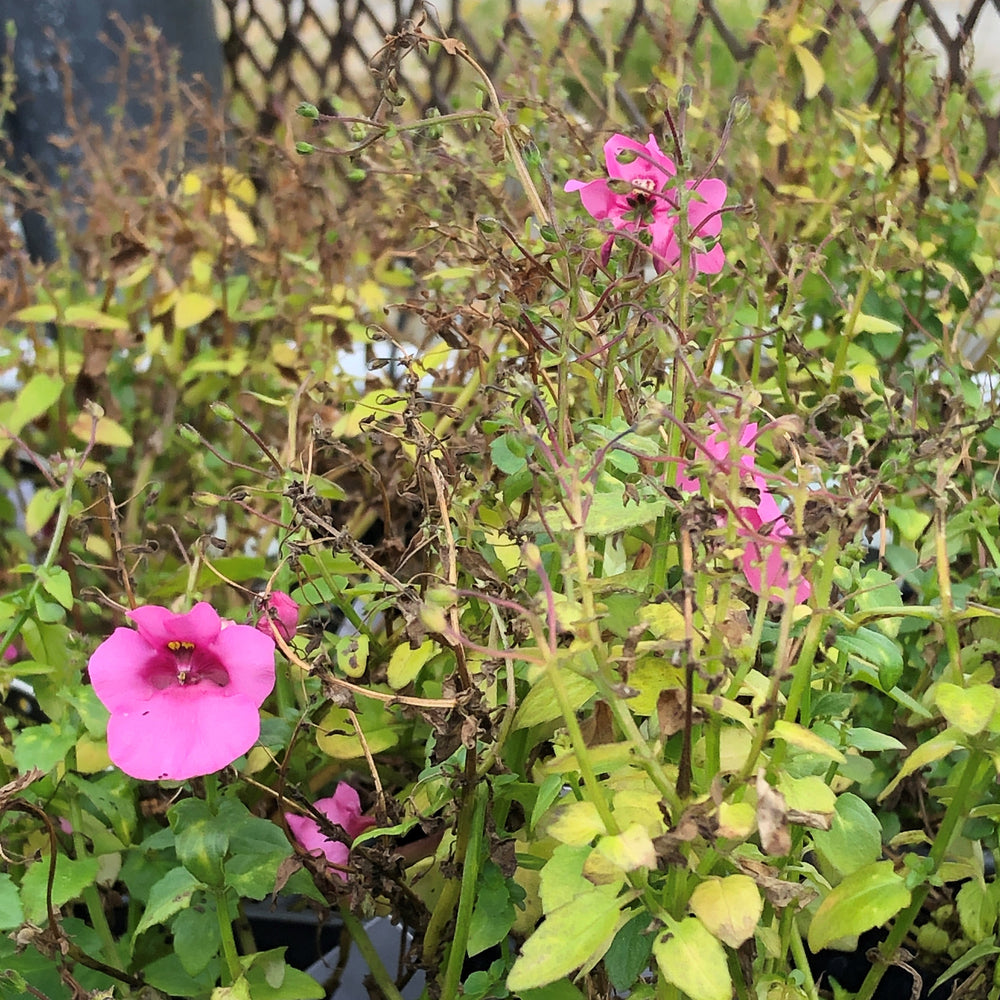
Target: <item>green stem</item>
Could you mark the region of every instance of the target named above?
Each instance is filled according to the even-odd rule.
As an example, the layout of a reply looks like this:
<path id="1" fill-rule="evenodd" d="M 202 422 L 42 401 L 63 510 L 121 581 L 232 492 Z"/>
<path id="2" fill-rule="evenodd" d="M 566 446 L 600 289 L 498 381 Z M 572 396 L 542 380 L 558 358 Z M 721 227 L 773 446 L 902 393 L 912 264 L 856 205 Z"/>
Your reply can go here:
<path id="1" fill-rule="evenodd" d="M 455 930 L 448 957 L 440 1000 L 453 1000 L 457 996 L 467 947 L 479 873 L 482 839 L 488 795 L 488 784 L 481 783 L 476 786 L 474 800 L 474 809 L 461 883 L 461 894 L 458 907 Z"/>
<path id="2" fill-rule="evenodd" d="M 114 967 L 124 971 L 126 967 L 122 960 L 117 944 L 110 929 L 100 894 L 96 885 L 89 885 L 82 891 L 82 897 L 92 924 L 100 939 L 103 953 L 107 962 Z M 86 857 L 88 852 L 82 831 L 83 823 L 82 811 L 78 798 L 74 795 L 70 801 L 70 817 L 73 830 L 72 834 L 75 854 L 78 860 Z"/>
<path id="3" fill-rule="evenodd" d="M 870 287 L 879 251 L 887 238 L 892 225 L 891 203 L 887 208 L 881 231 L 875 236 L 867 265 L 862 273 L 847 319 L 840 337 L 831 375 L 829 391 L 836 394 L 844 377 L 849 349 L 853 341 L 864 300 Z"/>
<path id="4" fill-rule="evenodd" d="M 793 914 L 790 924 L 790 948 L 797 969 L 803 977 L 803 986 L 810 1000 L 819 1000 L 817 988 L 811 972 L 800 931 Z M 786 911 L 791 912 L 793 908 L 789 907 Z"/>
<path id="5" fill-rule="evenodd" d="M 784 713 L 784 720 L 792 722 L 796 721 L 806 690 L 811 683 L 816 656 L 826 625 L 826 616 L 817 610 L 810 619 L 799 655 L 792 672 L 792 678 Z M 836 528 L 831 528 L 827 536 L 823 554 L 820 560 L 820 574 L 814 576 L 813 604 L 817 608 L 828 607 L 833 584 L 833 577 L 839 552 L 839 536 Z"/>
<path id="6" fill-rule="evenodd" d="M 340 915 L 344 925 L 356 947 L 368 966 L 372 976 L 379 988 L 384 1000 L 402 1000 L 402 996 L 385 967 L 378 952 L 361 923 L 353 914 L 345 904 L 340 909 Z"/>
<path id="7" fill-rule="evenodd" d="M 883 961 L 873 964 L 854 1000 L 871 1000 L 888 964 L 894 961 L 897 952 L 906 936 L 910 932 L 930 890 L 929 880 L 938 870 L 959 825 L 968 815 L 968 797 L 976 785 L 979 773 L 984 764 L 992 766 L 990 760 L 981 750 L 971 752 L 959 766 L 961 770 L 955 789 L 929 853 L 930 869 L 926 881 L 913 891 L 910 904 L 897 917 L 889 934 L 879 949 Z"/>
<path id="8" fill-rule="evenodd" d="M 20 634 L 23 626 L 36 606 L 35 598 L 43 586 L 43 580 L 52 568 L 61 550 L 74 499 L 72 488 L 77 467 L 71 463 L 62 486 L 64 493 L 59 506 L 51 540 L 44 559 L 36 572 L 24 600 L 24 609 L 17 615 L 0 640 L 0 653 Z"/>
<path id="9" fill-rule="evenodd" d="M 241 977 L 243 972 L 238 954 L 231 920 L 229 914 L 227 891 L 224 887 L 211 889 L 215 901 L 222 953 L 229 980 L 225 985 L 230 985 L 235 982 Z"/>
<path id="10" fill-rule="evenodd" d="M 449 878 L 445 882 L 425 931 L 422 952 L 423 961 L 428 968 L 434 968 L 444 933 L 455 912 L 456 905 L 461 902 L 462 882 L 456 878 Z M 469 843 L 473 833 L 473 822 L 477 803 L 476 790 L 482 784 L 477 780 L 475 764 L 477 758 L 469 751 L 466 755 L 464 793 L 458 818 L 453 861 L 454 867 L 462 871 L 467 860 Z"/>

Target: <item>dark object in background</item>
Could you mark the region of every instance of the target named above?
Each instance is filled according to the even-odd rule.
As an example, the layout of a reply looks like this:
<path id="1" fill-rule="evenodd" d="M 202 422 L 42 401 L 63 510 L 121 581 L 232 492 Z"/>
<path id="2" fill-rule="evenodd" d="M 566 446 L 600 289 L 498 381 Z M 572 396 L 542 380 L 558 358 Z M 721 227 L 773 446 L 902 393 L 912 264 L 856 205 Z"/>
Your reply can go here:
<path id="1" fill-rule="evenodd" d="M 161 33 L 162 43 L 179 51 L 179 78 L 190 81 L 199 75 L 214 96 L 221 97 L 223 72 L 222 52 L 210 0 L 0 0 L 0 30 L 11 20 L 17 31 L 13 54 L 16 77 L 13 111 L 7 115 L 5 126 L 13 153 L 9 168 L 43 186 L 61 184 L 60 170 L 76 166 L 72 152 L 58 149 L 49 138 L 67 133 L 67 118 L 64 97 L 62 49 L 72 70 L 74 103 L 90 120 L 107 128 L 111 121 L 107 110 L 119 100 L 119 60 L 115 48 L 124 41 L 114 15 L 137 29 L 148 19 Z M 50 262 L 56 259 L 56 243 L 52 231 L 38 212 L 26 211 L 22 217 L 26 245 L 33 260 Z M 140 99 L 131 99 L 125 109 L 128 121 L 141 129 L 152 123 L 152 108 Z M 129 78 L 129 93 L 143 95 L 142 80 Z M 142 73 L 140 60 L 135 75 Z"/>
<path id="2" fill-rule="evenodd" d="M 833 979 L 848 992 L 854 993 L 860 988 L 871 967 L 868 952 L 879 945 L 886 935 L 883 929 L 874 929 L 860 935 L 857 949 L 851 953 L 827 949 L 809 957 L 810 969 L 818 984 L 830 989 L 829 979 Z M 910 1000 L 916 980 L 911 973 L 900 965 L 891 965 L 886 969 L 872 1000 Z M 944 983 L 931 993 L 931 988 L 938 975 L 920 967 L 912 966 L 921 978 L 920 1000 L 949 1000 L 955 980 Z M 825 981 L 820 984 L 820 976 Z"/>

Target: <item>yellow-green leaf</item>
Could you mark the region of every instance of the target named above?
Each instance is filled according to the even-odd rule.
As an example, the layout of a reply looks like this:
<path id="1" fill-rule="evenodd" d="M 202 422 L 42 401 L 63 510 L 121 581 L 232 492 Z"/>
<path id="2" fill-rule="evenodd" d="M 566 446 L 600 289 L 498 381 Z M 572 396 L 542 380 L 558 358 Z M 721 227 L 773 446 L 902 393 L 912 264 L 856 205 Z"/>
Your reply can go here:
<path id="1" fill-rule="evenodd" d="M 987 684 L 978 684 L 966 689 L 950 683 L 943 682 L 936 685 L 934 692 L 935 703 L 950 726 L 954 726 L 967 735 L 974 735 L 981 732 L 985 729 L 1000 705 L 1000 691 Z"/>
<path id="2" fill-rule="evenodd" d="M 439 651 L 440 647 L 432 640 L 427 639 L 416 649 L 411 648 L 409 644 L 400 645 L 393 652 L 387 668 L 387 681 L 392 688 L 398 690 L 413 682 L 419 674 L 424 665 Z"/>
<path id="3" fill-rule="evenodd" d="M 574 800 L 558 807 L 553 820 L 545 826 L 547 834 L 560 842 L 573 846 L 581 846 L 590 843 L 594 837 L 607 831 L 595 804 L 588 800 Z"/>
<path id="4" fill-rule="evenodd" d="M 806 751 L 824 756 L 842 764 L 845 760 L 844 755 L 820 736 L 814 732 L 798 724 L 779 719 L 774 725 L 772 731 L 773 738 L 779 738 L 791 745 Z"/>
<path id="5" fill-rule="evenodd" d="M 815 953 L 837 940 L 854 937 L 874 927 L 880 926 L 909 904 L 911 895 L 901 876 L 894 872 L 892 861 L 878 861 L 849 875 L 822 901 L 809 926 L 808 941 L 810 950 Z"/>
<path id="6" fill-rule="evenodd" d="M 214 297 L 198 292 L 187 292 L 179 296 L 174 304 L 174 324 L 179 329 L 186 329 L 201 323 L 216 311 L 218 305 Z"/>
<path id="7" fill-rule="evenodd" d="M 600 957 L 610 945 L 620 914 L 621 901 L 617 897 L 617 886 L 595 887 L 593 891 L 580 896 L 549 913 L 525 943 L 507 978 L 507 987 L 514 994 L 541 987 L 570 975 L 594 956 Z"/>
<path id="8" fill-rule="evenodd" d="M 339 668 L 350 677 L 357 678 L 362 677 L 367 668 L 367 661 L 369 653 L 370 641 L 367 635 L 359 634 L 341 639 L 337 646 L 337 663 Z"/>
<path id="9" fill-rule="evenodd" d="M 80 413 L 74 422 L 71 429 L 74 435 L 83 441 L 89 442 L 93 430 L 95 443 L 111 447 L 129 447 L 134 443 L 131 435 L 121 424 L 106 416 L 100 417 L 97 421 L 95 431 L 93 418 L 85 413 Z"/>
<path id="10" fill-rule="evenodd" d="M 693 1000 L 731 1000 L 733 987 L 724 949 L 721 944 L 696 917 L 688 917 L 660 933 L 653 945 L 652 951 L 663 977 Z"/>
<path id="11" fill-rule="evenodd" d="M 656 851 L 649 833 L 642 825 L 637 823 L 631 825 L 620 834 L 604 836 L 599 839 L 595 851 L 608 861 L 612 866 L 623 871 L 631 871 L 643 868 L 652 869 L 657 867 Z"/>
<path id="12" fill-rule="evenodd" d="M 27 507 L 25 514 L 25 531 L 30 537 L 41 531 L 55 512 L 61 501 L 64 493 L 63 489 L 53 490 L 47 487 L 41 487 L 33 495 Z"/>
<path id="13" fill-rule="evenodd" d="M 27 323 L 47 323 L 54 322 L 57 317 L 57 312 L 56 307 L 52 304 L 39 304 L 27 307 L 17 311 L 14 315 L 14 319 Z"/>
<path id="14" fill-rule="evenodd" d="M 128 324 L 126 320 L 103 312 L 98 308 L 87 306 L 68 306 L 62 318 L 66 325 L 88 329 L 117 330 L 128 330 Z"/>
<path id="15" fill-rule="evenodd" d="M 825 81 L 824 71 L 816 56 L 805 45 L 794 45 L 793 50 L 804 75 L 804 96 L 808 99 L 814 98 L 821 90 Z"/>
<path id="16" fill-rule="evenodd" d="M 854 333 L 869 333 L 880 334 L 901 332 L 901 328 L 897 323 L 878 317 L 862 313 L 860 313 L 857 317 L 854 327 Z"/>
<path id="17" fill-rule="evenodd" d="M 893 791 L 904 778 L 923 767 L 940 760 L 955 749 L 959 744 L 950 728 L 918 746 L 904 762 L 897 775 L 878 796 L 879 803 Z"/>
<path id="18" fill-rule="evenodd" d="M 692 911 L 712 934 L 724 943 L 736 949 L 752 936 L 763 911 L 763 900 L 754 881 L 748 875 L 736 874 L 721 878 L 711 878 L 699 884 L 692 894 L 689 905 Z"/>
<path id="19" fill-rule="evenodd" d="M 340 708 L 332 708 L 320 722 L 316 739 L 318 747 L 329 756 L 339 760 L 348 760 L 363 757 L 364 753 L 361 743 L 347 710 Z M 364 734 L 368 750 L 374 755 L 389 749 L 398 742 L 399 736 L 392 724 L 392 718 L 383 710 L 374 716 L 375 722 L 363 720 Z"/>

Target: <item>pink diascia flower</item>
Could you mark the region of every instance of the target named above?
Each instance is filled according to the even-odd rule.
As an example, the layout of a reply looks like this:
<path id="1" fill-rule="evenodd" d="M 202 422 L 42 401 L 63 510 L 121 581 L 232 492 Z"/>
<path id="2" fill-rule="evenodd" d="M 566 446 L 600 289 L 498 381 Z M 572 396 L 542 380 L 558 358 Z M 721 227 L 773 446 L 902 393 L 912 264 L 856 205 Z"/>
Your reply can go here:
<path id="1" fill-rule="evenodd" d="M 681 256 L 675 228 L 679 209 L 676 186 L 671 184 L 676 174 L 675 162 L 661 151 L 654 136 L 644 145 L 621 134 L 615 134 L 605 143 L 604 152 L 609 178 L 585 182 L 572 179 L 565 184 L 565 191 L 579 191 L 584 208 L 597 220 L 611 222 L 615 230 L 636 233 L 646 229 L 652 238 L 649 247 L 657 273 L 663 273 L 667 267 L 676 267 Z M 720 235 L 722 226 L 721 210 L 727 195 L 726 184 L 717 178 L 685 182 L 690 194 L 688 202 L 688 236 L 710 242 Z M 713 274 L 721 271 L 725 258 L 722 246 L 717 241 L 707 252 L 691 251 L 692 268 L 697 272 Z M 607 265 L 615 236 L 613 232 L 602 248 L 601 262 Z"/>
<path id="2" fill-rule="evenodd" d="M 299 614 L 299 605 L 287 594 L 281 591 L 271 591 L 261 602 L 262 612 L 255 627 L 268 636 L 272 636 L 270 622 L 273 621 L 278 634 L 287 642 L 291 641 L 296 632 Z"/>
<path id="3" fill-rule="evenodd" d="M 17 648 L 14 644 L 10 644 L 3 650 L 2 659 L 7 662 L 11 662 L 17 659 L 19 655 L 19 652 Z"/>
<path id="4" fill-rule="evenodd" d="M 352 840 L 375 824 L 374 818 L 362 815 L 359 795 L 353 787 L 345 783 L 339 783 L 333 796 L 315 801 L 314 807 L 332 823 L 341 826 Z M 319 824 L 311 817 L 286 812 L 285 818 L 296 839 L 306 852 L 322 854 L 333 866 L 347 867 L 350 850 L 348 844 L 329 839 L 320 829 Z M 345 874 L 336 867 L 330 870 L 346 880 Z"/>
<path id="5" fill-rule="evenodd" d="M 758 428 L 757 423 L 749 423 L 741 431 L 739 441 L 740 448 L 750 449 L 740 456 L 739 467 L 743 480 L 749 479 L 760 497 L 755 506 L 738 507 L 739 521 L 738 536 L 746 541 L 742 559 L 743 570 L 750 588 L 759 595 L 775 600 L 786 594 L 791 583 L 781 549 L 781 540 L 788 539 L 792 533 L 772 493 L 768 490 L 766 481 L 756 468 L 753 450 Z M 729 456 L 730 442 L 725 430 L 713 424 L 713 432 L 700 451 L 716 462 L 724 463 Z M 697 492 L 700 488 L 698 479 L 686 477 L 681 464 L 676 487 L 686 492 Z M 802 603 L 809 598 L 811 588 L 809 582 L 800 577 L 795 588 L 795 602 Z M 771 544 L 760 540 L 761 536 L 777 539 Z"/>
<path id="6" fill-rule="evenodd" d="M 219 771 L 249 750 L 260 734 L 259 709 L 275 683 L 274 642 L 253 627 L 224 622 L 209 604 L 201 601 L 189 612 L 180 615 L 158 606 L 143 606 L 128 613 L 137 629 L 118 627 L 94 652 L 89 663 L 89 673 L 95 692 L 111 714 L 107 730 L 109 757 L 125 773 L 143 780 L 182 780 Z"/>

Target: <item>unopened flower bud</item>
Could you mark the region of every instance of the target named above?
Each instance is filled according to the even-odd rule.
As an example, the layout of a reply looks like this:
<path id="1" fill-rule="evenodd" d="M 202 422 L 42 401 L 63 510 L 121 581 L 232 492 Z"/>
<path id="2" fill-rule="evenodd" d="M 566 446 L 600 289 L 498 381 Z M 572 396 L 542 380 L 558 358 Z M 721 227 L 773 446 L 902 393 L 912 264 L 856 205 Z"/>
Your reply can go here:
<path id="1" fill-rule="evenodd" d="M 271 591 L 262 601 L 262 613 L 257 623 L 257 629 L 267 635 L 272 635 L 271 628 L 272 622 L 279 635 L 287 642 L 293 638 L 297 629 L 299 613 L 299 605 L 287 594 L 281 591 Z"/>
<path id="2" fill-rule="evenodd" d="M 303 102 L 298 104 L 295 110 L 296 114 L 304 118 L 314 120 L 319 119 L 319 111 L 315 105 L 307 102 Z"/>
<path id="3" fill-rule="evenodd" d="M 677 98 L 677 102 L 679 109 L 684 110 L 688 109 L 691 105 L 693 96 L 693 88 L 689 85 L 684 85 L 679 90 Z"/>
<path id="4" fill-rule="evenodd" d="M 738 95 L 732 100 L 730 113 L 734 124 L 740 124 L 749 117 L 751 110 L 750 100 L 744 95 Z"/>
<path id="5" fill-rule="evenodd" d="M 315 152 L 315 147 L 310 143 L 303 141 L 298 141 L 295 145 L 295 151 L 301 155 L 310 155 Z"/>

